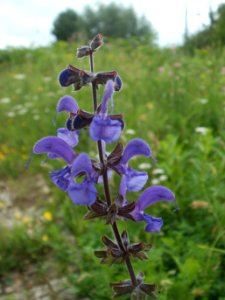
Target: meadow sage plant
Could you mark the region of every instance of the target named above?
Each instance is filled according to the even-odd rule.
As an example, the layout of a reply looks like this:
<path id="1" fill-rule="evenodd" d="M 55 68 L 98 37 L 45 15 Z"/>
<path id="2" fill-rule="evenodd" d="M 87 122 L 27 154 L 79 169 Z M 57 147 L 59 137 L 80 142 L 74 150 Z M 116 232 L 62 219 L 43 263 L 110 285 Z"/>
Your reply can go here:
<path id="1" fill-rule="evenodd" d="M 73 97 L 65 96 L 60 99 L 56 107 L 57 112 L 68 112 L 69 116 L 65 123 L 65 128 L 59 128 L 56 136 L 48 136 L 41 139 L 34 145 L 33 152 L 37 154 L 46 153 L 50 159 L 63 159 L 66 164 L 62 169 L 51 171 L 50 176 L 53 183 L 67 194 L 74 204 L 87 206 L 88 211 L 84 218 L 88 219 L 99 218 L 104 219 L 113 228 L 114 240 L 104 235 L 101 239 L 105 247 L 102 251 L 95 251 L 95 255 L 104 263 L 112 264 L 120 262 L 126 265 L 130 278 L 124 281 L 110 284 L 116 296 L 131 294 L 132 299 L 144 299 L 147 294 L 151 299 L 156 299 L 154 284 L 144 283 L 144 273 L 136 274 L 133 268 L 131 258 L 147 259 L 146 251 L 150 249 L 151 245 L 141 242 L 132 244 L 129 239 L 127 231 L 119 232 L 117 221 L 146 222 L 145 231 L 150 232 L 159 232 L 163 224 L 162 218 L 150 216 L 144 212 L 146 208 L 159 201 L 175 201 L 174 194 L 168 188 L 161 186 L 155 186 L 147 187 L 139 196 L 136 202 L 131 202 L 126 195 L 127 192 L 139 192 L 147 182 L 148 176 L 147 172 L 134 170 L 129 166 L 129 162 L 134 156 L 141 155 L 147 157 L 152 157 L 152 152 L 149 146 L 144 140 L 137 138 L 130 141 L 124 146 L 119 140 L 124 128 L 123 114 L 108 114 L 109 100 L 113 99 L 113 94 L 120 91 L 122 86 L 122 80 L 116 71 L 94 73 L 93 55 L 103 44 L 102 34 L 98 34 L 87 46 L 83 46 L 77 50 L 77 58 L 88 56 L 90 61 L 90 71 L 84 71 L 70 65 L 59 74 L 59 83 L 64 87 L 72 85 L 76 91 L 87 85 L 92 85 L 93 112 L 88 112 L 81 108 Z M 78 153 L 74 150 L 79 141 L 79 132 L 87 127 L 89 138 L 97 143 L 98 160 L 91 158 L 86 152 Z M 120 178 L 120 185 L 116 199 L 112 198 L 109 181 L 114 171 Z M 97 92 L 100 85 L 104 85 L 104 92 L 102 100 L 98 103 Z M 108 155 L 106 154 L 107 144 L 115 143 L 114 150 Z M 95 185 L 102 185 L 104 192 L 104 198 L 98 192 Z M 76 179 L 82 175 L 83 182 Z"/>

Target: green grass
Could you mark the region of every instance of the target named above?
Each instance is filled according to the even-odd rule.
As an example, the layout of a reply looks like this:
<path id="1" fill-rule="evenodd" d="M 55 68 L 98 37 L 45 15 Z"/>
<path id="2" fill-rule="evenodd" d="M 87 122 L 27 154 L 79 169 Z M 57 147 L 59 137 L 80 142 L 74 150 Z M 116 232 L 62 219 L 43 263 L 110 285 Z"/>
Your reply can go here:
<path id="1" fill-rule="evenodd" d="M 172 207 L 164 203 L 149 208 L 151 215 L 164 217 L 164 225 L 161 234 L 146 234 L 142 223 L 120 222 L 120 229 L 126 228 L 130 234 L 130 239 L 135 242 L 142 240 L 154 244 L 149 254 L 150 259 L 145 262 L 134 261 L 135 270 L 145 272 L 146 281 L 157 283 L 159 300 L 181 299 L 186 300 L 223 300 L 225 296 L 225 256 L 224 248 L 225 208 L 224 204 L 225 192 L 224 180 L 225 176 L 225 133 L 225 76 L 222 71 L 225 59 L 225 50 L 207 50 L 197 51 L 193 57 L 187 56 L 178 49 L 154 49 L 144 45 L 139 45 L 136 41 L 110 40 L 95 55 L 95 71 L 117 70 L 123 79 L 124 84 L 122 92 L 114 96 L 115 113 L 124 113 L 126 125 L 122 140 L 125 143 L 133 137 L 143 138 L 149 143 L 158 162 L 150 168 L 148 186 L 154 180 L 160 180 L 160 175 L 154 174 L 156 168 L 160 168 L 166 176 L 160 184 L 167 186 L 175 192 L 180 211 L 175 213 Z M 111 291 L 108 283 L 127 278 L 126 269 L 122 266 L 110 266 L 100 265 L 98 259 L 94 257 L 93 251 L 102 248 L 101 237 L 104 233 L 111 237 L 110 228 L 99 220 L 83 221 L 86 208 L 73 206 L 67 196 L 50 183 L 47 172 L 60 163 L 42 162 L 46 157 L 34 156 L 27 171 L 24 167 L 36 141 L 45 135 L 55 135 L 56 129 L 53 123 L 56 105 L 60 97 L 66 94 L 73 95 L 83 109 L 91 111 L 91 88 L 85 87 L 79 93 L 72 91 L 71 87 L 61 88 L 57 81 L 58 72 L 68 64 L 72 64 L 80 68 L 88 68 L 87 59 L 77 60 L 74 54 L 76 48 L 81 44 L 70 44 L 58 43 L 49 48 L 27 49 L 15 49 L 0 51 L 0 116 L 1 120 L 0 137 L 0 189 L 12 193 L 12 207 L 5 208 L 5 203 L 0 194 L 0 214 L 8 214 L 14 225 L 9 227 L 1 221 L 0 242 L 0 277 L 7 281 L 13 272 L 23 272 L 31 265 L 35 265 L 39 278 L 62 276 L 68 276 L 68 289 L 79 298 L 86 297 L 93 299 L 111 299 Z M 77 152 L 87 151 L 92 154 L 95 150 L 95 144 L 87 139 L 87 130 L 81 132 Z M 111 183 L 112 194 L 116 195 L 119 180 L 116 176 Z M 66 115 L 62 114 L 57 117 L 57 127 L 63 127 Z M 137 168 L 143 162 L 150 162 L 145 158 L 139 158 L 131 163 Z M 43 216 L 46 211 L 51 212 L 52 220 L 46 220 Z M 197 132 L 199 127 L 208 128 L 202 133 Z M 127 196 L 132 200 L 138 196 L 134 193 Z M 129 134 L 129 129 L 134 129 L 135 135 Z M 103 89 L 99 89 L 99 100 Z"/>

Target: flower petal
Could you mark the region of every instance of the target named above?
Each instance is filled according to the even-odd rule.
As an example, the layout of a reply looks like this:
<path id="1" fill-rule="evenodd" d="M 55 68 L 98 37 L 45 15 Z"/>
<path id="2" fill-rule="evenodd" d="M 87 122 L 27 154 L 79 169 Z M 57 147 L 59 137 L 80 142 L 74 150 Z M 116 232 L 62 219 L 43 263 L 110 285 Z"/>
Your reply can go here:
<path id="1" fill-rule="evenodd" d="M 72 165 L 72 173 L 74 177 L 76 176 L 80 173 L 85 172 L 88 176 L 90 179 L 92 176 L 93 170 L 91 161 L 87 153 L 81 153 L 74 161 Z"/>
<path id="2" fill-rule="evenodd" d="M 71 131 L 66 128 L 59 128 L 57 131 L 57 136 L 66 142 L 70 147 L 74 147 L 78 144 L 79 140 L 79 131 L 77 130 Z"/>
<path id="3" fill-rule="evenodd" d="M 93 118 L 93 120 L 90 126 L 90 137 L 95 141 L 102 140 L 106 142 L 107 143 L 111 143 L 117 140 L 120 136 L 122 131 L 123 123 L 118 120 L 112 120 L 108 117 L 104 119 L 97 115 Z"/>
<path id="4" fill-rule="evenodd" d="M 140 211 L 142 211 L 149 206 L 159 201 L 175 201 L 175 197 L 171 190 L 163 186 L 153 186 L 148 188 L 147 188 L 139 197 L 136 204 L 136 208 Z"/>
<path id="5" fill-rule="evenodd" d="M 63 159 L 68 163 L 72 163 L 76 156 L 76 154 L 72 149 L 65 141 L 58 137 L 54 136 L 48 136 L 41 139 L 37 142 L 36 143 L 33 148 L 33 153 L 38 154 L 46 153 L 53 157 L 59 157 Z"/>
<path id="6" fill-rule="evenodd" d="M 121 177 L 120 188 L 120 192 L 119 192 L 121 196 L 125 199 L 126 197 L 127 185 L 126 181 L 126 177 L 124 175 Z"/>
<path id="7" fill-rule="evenodd" d="M 127 184 L 125 175 L 124 174 L 121 178 L 120 187 L 119 196 L 120 196 L 118 200 L 117 199 L 117 204 L 121 207 L 122 207 L 128 204 L 128 201 L 126 200 Z"/>
<path id="8" fill-rule="evenodd" d="M 79 108 L 78 104 L 77 104 L 75 99 L 73 97 L 66 95 L 67 96 L 63 96 L 59 101 L 57 105 L 57 109 L 56 107 L 57 112 L 67 111 L 68 112 L 76 113 Z"/>
<path id="9" fill-rule="evenodd" d="M 129 191 L 133 191 L 135 192 L 140 190 L 146 183 L 148 179 L 148 175 L 147 172 L 145 172 L 137 171 L 129 167 L 128 167 L 125 174 L 126 178 L 126 182 L 127 190 Z"/>
<path id="10" fill-rule="evenodd" d="M 50 172 L 50 177 L 53 183 L 57 186 L 64 191 L 67 191 L 69 184 L 71 180 L 71 168 L 68 166 L 66 166 L 66 167 L 60 170 L 55 170 Z"/>
<path id="11" fill-rule="evenodd" d="M 123 84 L 122 81 L 121 77 L 118 75 L 117 75 L 114 82 L 114 90 L 116 91 L 120 91 L 121 89 Z"/>
<path id="12" fill-rule="evenodd" d="M 153 217 L 149 215 L 145 214 L 143 215 L 143 219 L 147 224 L 145 228 L 145 231 L 148 232 L 160 232 L 160 230 L 163 224 L 163 222 L 162 218 Z"/>
<path id="13" fill-rule="evenodd" d="M 71 183 L 68 189 L 68 194 L 71 199 L 73 203 L 80 205 L 86 205 L 91 206 L 96 200 L 97 195 L 97 191 L 93 182 L 94 181 L 89 181 L 85 180 L 81 183 Z"/>
<path id="14" fill-rule="evenodd" d="M 102 101 L 100 113 L 101 112 L 102 114 L 106 114 L 107 112 L 107 108 L 108 100 L 113 96 L 114 90 L 114 82 L 112 80 L 108 80 L 106 85 Z"/>
<path id="15" fill-rule="evenodd" d="M 140 139 L 137 138 L 130 141 L 126 146 L 124 150 L 122 158 L 120 163 L 125 164 L 133 157 L 139 155 L 147 156 L 148 157 L 152 155 L 151 149 L 150 148 L 146 142 L 144 140 Z"/>
<path id="16" fill-rule="evenodd" d="M 77 77 L 78 76 L 74 76 L 74 75 L 70 70 L 66 69 L 64 69 L 59 75 L 59 83 L 64 87 L 68 86 L 74 82 Z"/>

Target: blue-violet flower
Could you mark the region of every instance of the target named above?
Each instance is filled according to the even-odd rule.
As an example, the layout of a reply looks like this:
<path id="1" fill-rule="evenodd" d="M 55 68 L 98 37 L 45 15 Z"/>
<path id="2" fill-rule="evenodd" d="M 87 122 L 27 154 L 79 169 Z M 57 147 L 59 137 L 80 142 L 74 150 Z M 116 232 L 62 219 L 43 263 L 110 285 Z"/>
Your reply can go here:
<path id="1" fill-rule="evenodd" d="M 146 233 L 147 232 L 159 232 L 163 224 L 163 222 L 162 218 L 156 217 L 151 216 L 145 213 L 144 211 L 146 208 L 159 201 L 174 201 L 175 203 L 175 197 L 171 190 L 163 186 L 153 186 L 144 190 L 144 191 L 139 197 L 136 203 L 135 208 L 131 214 L 133 218 L 137 221 L 145 221 L 147 224 L 145 228 Z"/>
<path id="2" fill-rule="evenodd" d="M 128 143 L 124 149 L 123 154 L 120 160 L 116 166 L 115 167 L 116 170 L 125 177 L 124 181 L 126 181 L 122 184 L 126 184 L 126 187 L 128 191 L 138 191 L 144 186 L 147 181 L 148 177 L 148 173 L 147 172 L 139 171 L 135 170 L 130 167 L 129 167 L 128 163 L 134 156 L 141 155 L 148 157 L 152 156 L 152 152 L 150 148 L 146 142 L 141 139 L 136 138 L 132 140 Z"/>
<path id="3" fill-rule="evenodd" d="M 41 139 L 35 144 L 33 149 L 33 153 L 38 154 L 47 153 L 49 158 L 52 159 L 61 158 L 67 162 L 67 165 L 63 169 L 51 171 L 50 173 L 50 177 L 53 183 L 57 186 L 64 191 L 68 193 L 72 201 L 76 204 L 91 205 L 96 201 L 97 191 L 93 183 L 97 181 L 97 175 L 92 166 L 91 160 L 86 153 L 84 153 L 77 155 L 67 142 L 62 139 L 58 137 L 53 136 L 49 136 Z M 75 182 L 75 177 L 84 173 L 85 175 L 84 180 L 80 183 Z"/>
<path id="4" fill-rule="evenodd" d="M 120 136 L 123 129 L 124 125 L 123 121 L 120 119 L 112 119 L 109 115 L 108 117 L 107 110 L 108 100 L 113 96 L 114 88 L 114 82 L 111 80 L 109 80 L 106 85 L 101 105 L 99 112 L 95 115 L 90 125 L 90 137 L 95 141 L 103 140 L 103 141 L 107 143 L 111 143 L 117 140 Z"/>

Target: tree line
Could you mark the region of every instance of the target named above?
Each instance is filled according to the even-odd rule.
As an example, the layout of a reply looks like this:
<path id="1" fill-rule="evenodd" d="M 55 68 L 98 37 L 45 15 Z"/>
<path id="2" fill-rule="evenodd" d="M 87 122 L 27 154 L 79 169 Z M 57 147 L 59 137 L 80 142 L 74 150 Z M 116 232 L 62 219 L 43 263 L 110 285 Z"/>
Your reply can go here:
<path id="1" fill-rule="evenodd" d="M 185 48 L 190 51 L 192 51 L 197 48 L 198 49 L 209 47 L 214 47 L 216 48 L 225 46 L 225 4 L 221 4 L 218 8 L 216 12 L 212 12 L 212 11 L 209 12 L 209 16 L 210 22 L 208 26 L 204 26 L 204 28 L 196 33 L 190 36 L 186 37 L 184 44 L 184 48 Z"/>
<path id="2" fill-rule="evenodd" d="M 156 35 L 151 25 L 145 17 L 138 17 L 132 7 L 128 8 L 112 3 L 107 5 L 99 4 L 95 10 L 88 6 L 87 6 L 82 14 L 79 14 L 72 9 L 68 9 L 57 16 L 53 24 L 52 34 L 57 38 L 55 39 L 66 41 L 75 40 L 81 37 L 85 37 L 90 38 L 100 32 L 105 36 L 112 37 L 117 37 L 128 38 L 133 36 L 141 38 L 143 37 L 147 38 L 151 42 L 155 41 Z"/>

